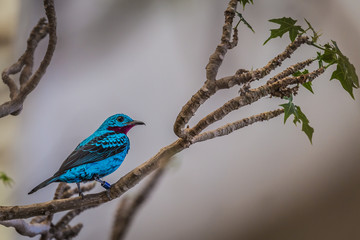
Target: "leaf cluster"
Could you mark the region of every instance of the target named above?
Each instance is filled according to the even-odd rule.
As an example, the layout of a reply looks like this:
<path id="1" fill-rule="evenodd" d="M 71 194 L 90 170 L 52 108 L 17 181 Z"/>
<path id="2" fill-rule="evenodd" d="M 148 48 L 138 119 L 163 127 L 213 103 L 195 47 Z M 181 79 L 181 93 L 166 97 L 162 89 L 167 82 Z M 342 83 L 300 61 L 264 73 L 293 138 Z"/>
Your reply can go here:
<path id="1" fill-rule="evenodd" d="M 319 66 L 324 66 L 324 63 L 327 63 L 326 68 L 332 65 L 336 65 L 336 70 L 332 74 L 330 80 L 335 79 L 339 80 L 342 86 L 351 96 L 354 100 L 353 89 L 359 88 L 359 81 L 354 65 L 350 63 L 349 59 L 341 52 L 336 42 L 331 40 L 332 44 L 328 43 L 323 46 L 325 47 L 315 46 L 322 48 L 323 52 L 324 53 L 318 52 L 317 60 L 319 61 Z"/>
<path id="2" fill-rule="evenodd" d="M 336 42 L 332 40 L 331 43 L 327 43 L 323 45 L 317 43 L 321 35 L 313 28 L 309 21 L 305 19 L 308 27 L 304 30 L 300 25 L 296 25 L 297 20 L 295 20 L 289 17 L 284 17 L 276 19 L 270 19 L 269 21 L 280 25 L 280 27 L 276 29 L 270 29 L 271 32 L 270 37 L 263 43 L 266 44 L 270 40 L 278 37 L 282 37 L 285 33 L 289 33 L 289 37 L 291 41 L 294 41 L 297 37 L 307 33 L 309 30 L 312 34 L 310 44 L 315 47 L 322 51 L 318 52 L 316 58 L 319 62 L 319 67 L 325 67 L 327 68 L 332 65 L 336 65 L 336 70 L 332 74 L 330 80 L 335 79 L 339 80 L 343 88 L 349 93 L 352 98 L 354 98 L 353 89 L 359 88 L 359 82 L 354 65 L 350 63 L 349 59 L 342 53 L 338 46 Z M 314 93 L 311 86 L 311 82 L 303 84 L 303 86 L 313 93 Z M 299 74 L 305 74 L 303 73 L 296 73 Z"/>
<path id="3" fill-rule="evenodd" d="M 284 108 L 284 124 L 285 124 L 287 119 L 292 115 L 294 115 L 294 118 L 293 122 L 296 126 L 298 122 L 302 124 L 302 131 L 306 134 L 312 144 L 312 138 L 314 130 L 309 124 L 309 121 L 305 114 L 302 112 L 301 108 L 293 103 L 293 97 L 292 95 L 288 98 L 284 98 L 289 101 L 287 103 L 279 105 Z"/>
<path id="4" fill-rule="evenodd" d="M 320 50 L 314 58 L 319 64 L 319 68 L 323 67 L 327 68 L 333 65 L 336 65 L 336 69 L 332 74 L 330 80 L 336 79 L 340 82 L 342 86 L 350 95 L 354 99 L 353 89 L 359 88 L 359 82 L 354 65 L 350 63 L 349 58 L 342 53 L 335 41 L 331 40 L 331 43 L 327 43 L 323 45 L 318 43 L 321 34 L 314 29 L 310 22 L 306 19 L 304 19 L 307 25 L 306 29 L 296 24 L 297 20 L 287 17 L 280 18 L 272 19 L 268 21 L 279 25 L 279 27 L 275 29 L 270 29 L 270 36 L 265 40 L 264 45 L 271 40 L 280 37 L 280 38 L 287 32 L 292 43 L 296 38 L 310 32 L 309 36 L 311 39 L 308 44 Z M 285 110 L 284 123 L 290 115 L 294 115 L 294 124 L 302 122 L 302 131 L 304 131 L 311 142 L 314 130 L 309 125 L 309 121 L 299 106 L 294 105 L 292 101 L 292 95 L 291 98 L 287 98 L 289 102 L 281 105 Z M 240 19 L 236 27 L 236 28 L 241 21 L 254 32 L 253 28 L 250 25 L 244 18 L 243 15 L 237 12 Z M 314 94 L 311 80 L 302 84 L 309 91 Z M 305 70 L 296 72 L 292 75 L 296 77 L 310 73 L 306 68 Z M 254 2 L 251 0 L 239 0 L 245 9 L 245 5 Z"/>

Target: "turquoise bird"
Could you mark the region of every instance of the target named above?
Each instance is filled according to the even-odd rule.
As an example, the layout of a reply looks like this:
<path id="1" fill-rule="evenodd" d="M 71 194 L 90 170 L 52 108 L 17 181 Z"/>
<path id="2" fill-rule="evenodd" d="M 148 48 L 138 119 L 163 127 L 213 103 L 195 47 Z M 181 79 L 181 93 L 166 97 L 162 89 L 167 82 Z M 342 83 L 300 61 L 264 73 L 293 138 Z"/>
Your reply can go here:
<path id="1" fill-rule="evenodd" d="M 124 160 L 130 148 L 130 142 L 128 136 L 126 135 L 131 128 L 137 125 L 145 125 L 143 122 L 134 120 L 124 114 L 116 114 L 106 119 L 102 125 L 90 136 L 80 143 L 75 149 L 67 158 L 60 167 L 58 171 L 51 177 L 41 183 L 27 194 L 31 194 L 53 182 L 57 182 L 76 183 L 79 191 L 79 196 L 83 197 L 80 187 L 80 182 L 89 181 L 94 180 L 100 182 L 105 189 L 110 189 L 111 185 L 101 179 L 101 178 L 110 174 L 117 170 Z"/>

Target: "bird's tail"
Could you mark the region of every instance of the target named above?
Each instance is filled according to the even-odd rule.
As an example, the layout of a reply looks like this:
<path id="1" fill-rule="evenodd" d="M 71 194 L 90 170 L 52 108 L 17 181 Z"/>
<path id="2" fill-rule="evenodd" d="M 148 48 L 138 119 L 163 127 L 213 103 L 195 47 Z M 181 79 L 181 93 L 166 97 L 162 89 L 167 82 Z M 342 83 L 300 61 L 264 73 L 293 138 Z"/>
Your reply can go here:
<path id="1" fill-rule="evenodd" d="M 48 179 L 44 181 L 31 190 L 28 194 L 31 194 L 44 187 L 57 180 L 58 180 L 58 177 L 57 176 L 53 176 Z"/>

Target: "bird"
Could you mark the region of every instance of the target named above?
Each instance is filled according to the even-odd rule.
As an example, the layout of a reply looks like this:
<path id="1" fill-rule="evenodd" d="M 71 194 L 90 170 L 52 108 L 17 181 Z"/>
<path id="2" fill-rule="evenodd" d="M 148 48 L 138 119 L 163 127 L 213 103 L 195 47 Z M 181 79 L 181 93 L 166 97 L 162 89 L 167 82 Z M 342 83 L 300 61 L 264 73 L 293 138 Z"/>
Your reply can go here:
<path id="1" fill-rule="evenodd" d="M 65 160 L 55 174 L 41 183 L 31 190 L 28 194 L 31 194 L 44 187 L 54 182 L 76 183 L 80 197 L 85 198 L 80 187 L 80 182 L 92 181 L 94 180 L 101 183 L 101 186 L 108 190 L 111 188 L 111 184 L 101 179 L 117 170 L 124 160 L 130 148 L 130 142 L 127 134 L 130 129 L 137 125 L 145 125 L 144 122 L 135 120 L 124 114 L 116 114 L 107 118 L 99 128 L 91 135 L 80 143 L 74 150 Z"/>

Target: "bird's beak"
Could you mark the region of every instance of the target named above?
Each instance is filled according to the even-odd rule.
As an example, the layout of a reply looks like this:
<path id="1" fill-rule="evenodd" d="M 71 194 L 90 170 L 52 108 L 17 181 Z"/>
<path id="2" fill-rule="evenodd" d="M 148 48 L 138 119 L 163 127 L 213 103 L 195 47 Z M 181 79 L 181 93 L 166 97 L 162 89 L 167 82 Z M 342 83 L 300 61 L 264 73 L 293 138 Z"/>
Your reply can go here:
<path id="1" fill-rule="evenodd" d="M 145 125 L 145 123 L 141 121 L 134 120 L 132 121 L 127 123 L 127 126 L 144 125 Z"/>

